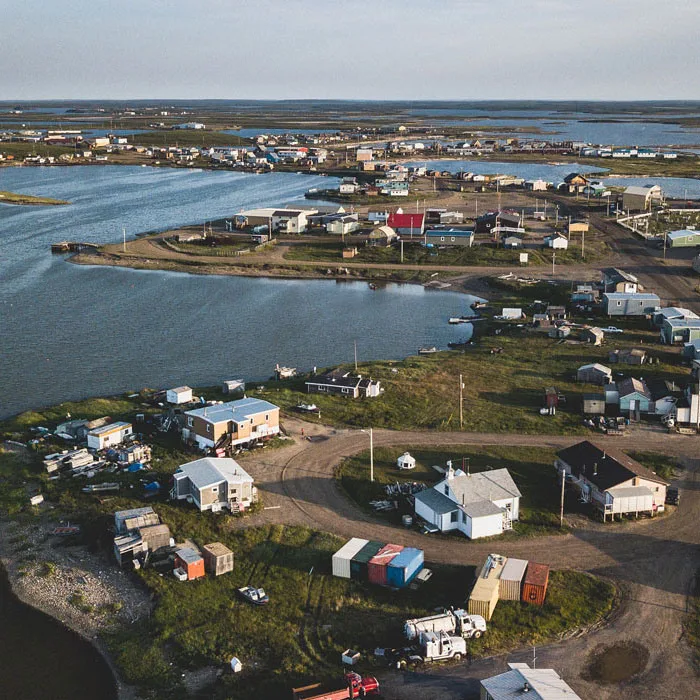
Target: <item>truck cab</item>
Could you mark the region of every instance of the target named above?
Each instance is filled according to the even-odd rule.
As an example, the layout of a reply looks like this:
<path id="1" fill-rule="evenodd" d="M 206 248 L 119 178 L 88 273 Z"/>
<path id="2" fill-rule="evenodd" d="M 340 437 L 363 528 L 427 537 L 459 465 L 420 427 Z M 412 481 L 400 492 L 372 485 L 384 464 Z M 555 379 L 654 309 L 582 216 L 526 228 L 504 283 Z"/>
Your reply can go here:
<path id="1" fill-rule="evenodd" d="M 448 635 L 445 631 L 439 632 L 422 632 L 420 636 L 421 655 L 424 661 L 428 661 L 448 659 L 454 659 L 458 660 L 465 656 L 467 651 L 465 638 Z"/>
<path id="2" fill-rule="evenodd" d="M 456 630 L 462 637 L 467 639 L 472 638 L 480 638 L 482 634 L 486 631 L 486 621 L 484 617 L 480 615 L 472 615 L 463 610 L 457 610 L 452 613 L 456 619 Z"/>

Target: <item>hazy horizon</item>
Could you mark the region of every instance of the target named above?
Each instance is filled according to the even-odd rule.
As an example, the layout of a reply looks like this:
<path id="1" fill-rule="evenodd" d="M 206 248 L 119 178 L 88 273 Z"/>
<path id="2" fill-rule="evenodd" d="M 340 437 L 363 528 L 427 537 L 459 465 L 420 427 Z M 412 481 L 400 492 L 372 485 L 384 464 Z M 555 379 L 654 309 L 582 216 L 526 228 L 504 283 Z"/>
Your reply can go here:
<path id="1" fill-rule="evenodd" d="M 497 4 L 483 0 L 444 0 L 428 7 L 413 0 L 350 0 L 339 5 L 317 0 L 203 0 L 195 4 L 178 0 L 145 3 L 135 0 L 113 3 L 77 0 L 66 5 L 45 0 L 27 0 L 20 5 L 1 0 L 6 7 L 0 61 L 4 69 L 0 100 L 142 100 L 249 99 L 253 100 L 336 99 L 383 101 L 541 100 L 622 101 L 682 100 L 692 88 L 698 98 L 700 67 L 697 33 L 700 22 L 700 3 L 686 0 L 663 4 L 649 0 L 591 0 L 583 5 L 561 0 L 503 0 Z"/>

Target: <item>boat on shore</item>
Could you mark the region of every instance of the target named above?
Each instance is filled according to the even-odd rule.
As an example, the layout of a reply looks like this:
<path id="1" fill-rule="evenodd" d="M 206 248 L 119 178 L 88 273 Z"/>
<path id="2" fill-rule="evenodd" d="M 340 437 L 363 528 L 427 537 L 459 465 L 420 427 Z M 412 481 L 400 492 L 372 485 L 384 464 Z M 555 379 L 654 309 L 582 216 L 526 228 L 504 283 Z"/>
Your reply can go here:
<path id="1" fill-rule="evenodd" d="M 472 323 L 478 321 L 486 320 L 486 317 L 478 315 L 471 316 L 467 316 L 453 317 L 449 318 L 448 323 L 453 325 L 465 323 Z"/>
<path id="2" fill-rule="evenodd" d="M 435 346 L 424 346 L 420 348 L 419 347 L 418 353 L 422 355 L 427 355 L 431 354 L 436 353 L 438 352 L 438 348 Z"/>

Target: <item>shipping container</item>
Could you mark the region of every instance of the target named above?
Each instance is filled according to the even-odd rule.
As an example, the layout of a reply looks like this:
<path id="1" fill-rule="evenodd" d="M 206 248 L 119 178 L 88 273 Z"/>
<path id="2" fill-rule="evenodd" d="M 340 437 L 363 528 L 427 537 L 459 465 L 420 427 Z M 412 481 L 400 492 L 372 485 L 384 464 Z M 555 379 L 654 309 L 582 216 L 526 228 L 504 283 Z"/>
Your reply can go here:
<path id="1" fill-rule="evenodd" d="M 335 553 L 332 557 L 332 572 L 334 576 L 346 578 L 351 578 L 351 559 L 364 547 L 368 544 L 368 540 L 356 538 L 352 538 Z"/>
<path id="2" fill-rule="evenodd" d="M 379 585 L 387 585 L 387 572 L 388 564 L 404 549 L 402 545 L 387 544 L 368 562 L 368 580 L 372 583 Z"/>
<path id="3" fill-rule="evenodd" d="M 379 551 L 385 544 L 374 541 L 369 541 L 359 552 L 352 557 L 350 565 L 351 571 L 351 579 L 364 581 L 368 580 L 368 563 Z"/>
<path id="4" fill-rule="evenodd" d="M 529 562 L 523 581 L 522 596 L 523 602 L 539 605 L 543 605 L 545 600 L 549 574 L 549 567 L 546 565 Z"/>
<path id="5" fill-rule="evenodd" d="M 522 583 L 528 564 L 527 560 L 509 558 L 503 568 L 499 581 L 499 598 L 505 600 L 521 601 Z"/>
<path id="6" fill-rule="evenodd" d="M 490 554 L 487 559 L 481 571 L 474 584 L 468 603 L 468 613 L 480 615 L 487 620 L 491 619 L 499 598 L 499 581 L 502 570 L 506 562 L 506 558 L 496 554 Z"/>
<path id="7" fill-rule="evenodd" d="M 387 585 L 394 587 L 401 588 L 409 584 L 420 571 L 423 567 L 424 561 L 424 550 L 408 547 L 389 562 L 386 573 Z"/>

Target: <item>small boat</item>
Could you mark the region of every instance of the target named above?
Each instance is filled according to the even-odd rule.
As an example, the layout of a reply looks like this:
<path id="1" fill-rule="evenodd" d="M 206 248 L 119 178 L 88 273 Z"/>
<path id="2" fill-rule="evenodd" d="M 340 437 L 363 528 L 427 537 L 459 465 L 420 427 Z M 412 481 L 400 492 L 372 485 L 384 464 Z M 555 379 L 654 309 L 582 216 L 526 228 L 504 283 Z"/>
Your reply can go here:
<path id="1" fill-rule="evenodd" d="M 436 353 L 438 352 L 438 348 L 435 346 L 424 347 L 426 346 L 419 348 L 418 353 L 422 355 L 426 355 Z"/>
<path id="2" fill-rule="evenodd" d="M 369 283 L 369 289 L 373 290 L 377 290 L 377 285 L 373 283 Z"/>
<path id="3" fill-rule="evenodd" d="M 471 309 L 474 310 L 485 308 L 488 305 L 487 302 L 478 301 L 474 301 L 470 306 Z"/>
<path id="4" fill-rule="evenodd" d="M 295 377 L 297 374 L 297 369 L 283 366 L 277 364 L 275 368 L 275 375 L 277 379 L 286 379 Z"/>
<path id="5" fill-rule="evenodd" d="M 303 403 L 296 406 L 296 409 L 301 412 L 310 413 L 320 413 L 320 409 L 314 404 L 303 404 Z"/>
<path id="6" fill-rule="evenodd" d="M 470 323 L 475 318 L 470 316 L 462 316 L 458 317 L 451 317 L 448 322 L 453 325 L 464 323 Z"/>
<path id="7" fill-rule="evenodd" d="M 262 588 L 257 588 L 250 586 L 246 586 L 238 589 L 238 593 L 242 598 L 251 603 L 258 606 L 264 605 L 269 602 L 269 597 Z"/>

